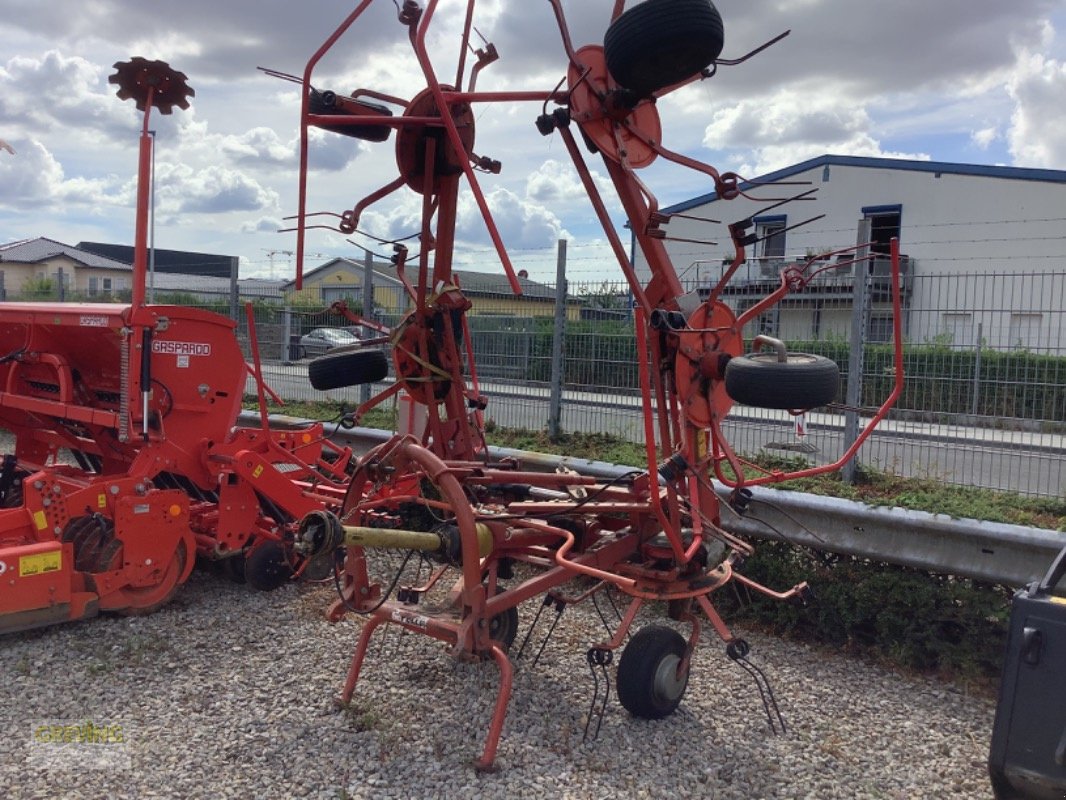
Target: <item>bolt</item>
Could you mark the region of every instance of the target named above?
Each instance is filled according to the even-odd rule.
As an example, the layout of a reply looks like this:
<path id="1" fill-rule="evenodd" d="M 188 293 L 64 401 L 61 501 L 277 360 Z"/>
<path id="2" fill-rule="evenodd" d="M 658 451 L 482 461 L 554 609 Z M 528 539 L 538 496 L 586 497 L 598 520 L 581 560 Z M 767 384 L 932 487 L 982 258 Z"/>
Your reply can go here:
<path id="1" fill-rule="evenodd" d="M 366 596 L 368 593 L 368 588 L 366 587 L 361 587 L 360 592 L 360 594 Z"/>
<path id="2" fill-rule="evenodd" d="M 61 494 L 62 489 L 61 489 L 60 485 L 57 484 L 52 486 L 52 493 L 57 495 Z"/>
<path id="3" fill-rule="evenodd" d="M 113 485 L 109 487 L 109 492 L 113 495 L 117 495 L 120 491 L 120 487 L 117 485 Z"/>
<path id="4" fill-rule="evenodd" d="M 153 562 L 151 558 L 146 558 L 144 564 L 145 562 L 145 566 L 151 566 Z"/>
<path id="5" fill-rule="evenodd" d="M 47 507 L 51 505 L 51 499 L 49 498 L 44 498 L 42 501 L 42 506 Z"/>
<path id="6" fill-rule="evenodd" d="M 61 534 L 62 530 L 60 526 L 55 526 L 53 529 L 54 534 L 57 535 L 57 536 Z"/>
<path id="7" fill-rule="evenodd" d="M 44 486 L 43 481 L 39 480 L 35 480 L 33 484 L 33 488 L 39 490 Z"/>

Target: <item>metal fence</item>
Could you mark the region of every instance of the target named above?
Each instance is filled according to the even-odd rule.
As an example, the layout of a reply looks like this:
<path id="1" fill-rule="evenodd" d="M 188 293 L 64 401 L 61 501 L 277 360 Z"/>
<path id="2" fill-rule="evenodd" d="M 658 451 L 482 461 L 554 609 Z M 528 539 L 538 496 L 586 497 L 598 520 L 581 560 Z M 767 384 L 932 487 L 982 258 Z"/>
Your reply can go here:
<path id="1" fill-rule="evenodd" d="M 927 275 L 909 268 L 904 283 L 906 389 L 895 410 L 858 454 L 859 463 L 893 473 L 1041 496 L 1062 496 L 1066 478 L 1066 272 Z M 565 303 L 554 301 L 554 286 L 517 298 L 502 284 L 466 292 L 473 304 L 468 319 L 481 390 L 489 401 L 486 418 L 499 426 L 541 430 L 549 428 L 553 394 L 558 405 L 560 430 L 605 433 L 641 443 L 643 435 L 635 340 L 628 292 L 620 283 L 569 283 Z M 251 307 L 264 374 L 272 388 L 286 399 L 332 399 L 356 405 L 366 394 L 358 387 L 316 393 L 308 384 L 299 339 L 315 327 L 344 327 L 349 323 L 313 302 L 294 307 L 282 296 L 212 297 L 200 292 L 195 304 L 229 315 L 237 309 L 238 336 L 250 356 L 247 303 Z M 790 299 L 754 322 L 744 334 L 768 333 L 783 338 L 792 350 L 823 354 L 840 363 L 844 388 L 856 377 L 848 375 L 849 356 L 859 344 L 851 339 L 855 277 L 844 274 Z M 801 431 L 789 413 L 734 407 L 725 430 L 737 450 L 748 455 L 763 451 L 820 463 L 835 460 L 847 445 L 844 412 L 827 409 L 807 414 Z M 866 277 L 867 315 L 861 322 L 863 366 L 858 392 L 863 407 L 876 406 L 891 387 L 892 376 L 885 278 L 875 273 Z M 777 280 L 759 273 L 722 298 L 738 312 L 763 296 Z M 403 310 L 383 307 L 374 295 L 374 316 L 385 325 L 398 325 Z M 193 302 L 187 292 L 175 298 L 159 292 L 156 302 Z M 565 320 L 561 341 L 553 335 L 557 314 Z M 562 366 L 553 385 L 553 365 L 558 359 Z"/>

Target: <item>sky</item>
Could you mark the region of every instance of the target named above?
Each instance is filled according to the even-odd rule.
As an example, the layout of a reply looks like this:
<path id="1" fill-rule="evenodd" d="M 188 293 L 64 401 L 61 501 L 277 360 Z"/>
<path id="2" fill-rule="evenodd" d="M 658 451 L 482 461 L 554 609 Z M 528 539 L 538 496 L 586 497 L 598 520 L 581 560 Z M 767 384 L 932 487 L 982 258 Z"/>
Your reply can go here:
<path id="1" fill-rule="evenodd" d="M 277 232 L 296 211 L 300 87 L 257 71 L 257 66 L 300 75 L 311 55 L 355 7 L 354 0 L 161 1 L 157 0 L 0 0 L 0 137 L 15 153 L 0 146 L 0 244 L 42 235 L 71 245 L 83 240 L 133 244 L 139 112 L 107 82 L 115 63 L 137 56 L 169 62 L 196 92 L 189 109 L 151 118 L 156 135 L 155 246 L 241 256 L 241 277 L 293 278 L 295 234 Z M 826 153 L 1066 170 L 1066 0 L 893 0 L 721 0 L 726 57 L 737 57 L 787 29 L 791 35 L 743 65 L 721 68 L 712 79 L 692 84 L 659 100 L 665 147 L 749 178 Z M 502 162 L 501 174 L 479 177 L 515 266 L 548 283 L 554 279 L 557 240 L 568 240 L 567 277 L 584 283 L 622 278 L 560 139 L 536 131 L 539 103 L 478 105 L 474 151 Z M 478 78 L 477 90 L 552 89 L 565 74 L 566 60 L 550 5 L 542 0 L 478 0 L 473 25 L 501 54 Z M 345 94 L 358 86 L 408 99 L 426 87 L 391 0 L 377 0 L 318 65 L 312 83 Z M 379 144 L 314 130 L 308 209 L 340 213 L 397 176 L 393 139 Z M 458 213 L 456 267 L 503 273 L 480 217 L 465 186 Z M 405 189 L 368 208 L 359 228 L 383 239 L 417 233 L 421 196 Z M 428 39 L 437 74 L 454 76 L 465 1 L 441 0 Z M 657 163 L 642 175 L 663 207 L 713 190 L 706 175 Z M 385 256 L 390 250 L 366 237 L 316 229 L 308 234 L 306 271 L 334 256 L 361 257 L 365 246 Z M 574 45 L 602 44 L 613 0 L 563 0 Z M 599 184 L 610 191 L 601 161 L 586 155 Z M 609 204 L 618 224 L 624 221 L 614 201 Z"/>

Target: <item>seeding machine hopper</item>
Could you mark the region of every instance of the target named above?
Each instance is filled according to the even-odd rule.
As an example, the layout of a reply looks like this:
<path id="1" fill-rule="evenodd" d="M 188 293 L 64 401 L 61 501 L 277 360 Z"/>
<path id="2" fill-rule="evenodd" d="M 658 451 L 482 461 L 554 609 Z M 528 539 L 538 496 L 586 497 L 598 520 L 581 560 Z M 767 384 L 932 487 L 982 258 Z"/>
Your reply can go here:
<path id="1" fill-rule="evenodd" d="M 438 0 L 378 3 L 372 34 L 358 44 L 361 59 L 371 59 L 381 40 L 384 11 L 398 11 L 399 37 L 408 42 L 421 79 L 408 97 L 364 88 L 345 94 L 313 85 L 314 68 L 375 2 L 363 0 L 309 61 L 301 77 L 272 72 L 302 85 L 300 198 L 297 218 L 297 287 L 308 229 L 322 227 L 392 245 L 398 278 L 406 288 L 411 310 L 390 336 L 396 381 L 359 411 L 400 395 L 424 411 L 425 426 L 413 435 L 397 435 L 359 459 L 340 512 L 316 511 L 303 518 L 294 548 L 308 558 L 334 564 L 339 599 L 330 611 L 333 619 L 350 612 L 366 615 L 340 699 L 351 700 L 375 629 L 392 624 L 446 642 L 455 657 L 493 659 L 500 672 L 499 691 L 478 768 L 493 767 L 511 691 L 513 668 L 508 650 L 516 635 L 519 605 L 538 596 L 555 609 L 606 596 L 627 602 L 605 639 L 589 643 L 586 659 L 596 681 L 588 721 L 602 715 L 607 696 L 599 692 L 617 650 L 617 693 L 624 707 L 638 717 L 657 718 L 673 713 L 685 693 L 695 650 L 708 623 L 730 657 L 754 676 L 772 725 L 783 724 L 768 685 L 712 602 L 713 593 L 732 583 L 786 601 L 806 598 L 805 583 L 777 593 L 742 574 L 754 546 L 724 529 L 721 513 L 744 513 L 751 499 L 748 487 L 836 469 L 854 454 L 895 400 L 903 384 L 897 254 L 890 288 L 896 314 L 896 386 L 853 444 L 835 462 L 791 473 L 760 469 L 740 457 L 725 437 L 722 423 L 734 402 L 796 412 L 837 403 L 840 370 L 828 359 L 794 353 L 768 336 L 744 342 L 745 327 L 791 293 L 801 292 L 826 269 L 817 259 L 783 270 L 777 288 L 742 312 L 726 304 L 725 291 L 757 239 L 749 216 L 726 227 L 735 254 L 717 282 L 691 291 L 684 289 L 667 248 L 670 219 L 637 171 L 659 160 L 702 173 L 721 200 L 763 197 L 766 208 L 811 198 L 812 190 L 769 199 L 783 189 L 760 187 L 666 148 L 656 99 L 747 58 L 723 59 L 722 19 L 709 0 L 647 0 L 624 11 L 624 2 L 604 3 L 610 21 L 603 42 L 574 49 L 560 0 L 549 0 L 562 41 L 563 77 L 552 89 L 483 91 L 474 84 L 499 55 L 493 44 L 471 45 L 476 0 L 440 23 L 461 25 L 458 64 L 448 62 L 448 81 L 426 43 L 439 18 Z M 522 292 L 478 175 L 500 173 L 501 163 L 475 148 L 481 103 L 538 104 L 529 125 L 563 143 L 632 293 L 647 457 L 645 466 L 607 482 L 566 470 L 546 474 L 488 454 L 482 422 L 487 401 L 479 389 L 466 315 L 471 306 L 453 272 L 461 191 L 465 186 L 516 294 Z M 308 211 L 307 165 L 311 126 L 393 147 L 398 177 L 341 211 Z M 360 228 L 365 209 L 396 192 L 414 192 L 422 221 L 401 240 Z M 652 273 L 649 280 L 637 275 L 578 142 L 599 161 L 625 211 L 632 234 Z M 320 389 L 359 381 L 364 354 L 326 355 L 310 376 Z M 414 553 L 440 563 L 429 578 L 405 583 L 403 568 Z M 642 609 L 657 602 L 674 622 L 632 629 Z M 371 562 L 383 548 L 408 552 L 399 569 L 388 574 Z M 831 263 L 867 267 L 862 248 Z M 404 243 L 417 238 L 417 257 Z M 477 61 L 467 75 L 468 53 Z M 712 479 L 725 488 L 722 501 Z"/>
<path id="2" fill-rule="evenodd" d="M 0 427 L 12 433 L 13 445 L 0 466 L 0 633 L 95 615 L 99 610 L 141 615 L 162 606 L 188 577 L 197 557 L 223 562 L 232 576 L 264 589 L 276 587 L 305 567 L 290 547 L 297 521 L 312 510 L 339 507 L 351 453 L 326 441 L 321 423 L 277 432 L 266 426 L 237 428 L 237 420 L 250 371 L 236 336 L 236 323 L 226 317 L 193 308 L 145 304 L 147 170 L 152 142 L 147 132 L 149 110 L 187 106 L 185 77 L 161 62 L 138 59 L 116 64 L 120 98 L 134 98 L 145 113 L 141 151 L 132 303 L 0 303 Z"/>

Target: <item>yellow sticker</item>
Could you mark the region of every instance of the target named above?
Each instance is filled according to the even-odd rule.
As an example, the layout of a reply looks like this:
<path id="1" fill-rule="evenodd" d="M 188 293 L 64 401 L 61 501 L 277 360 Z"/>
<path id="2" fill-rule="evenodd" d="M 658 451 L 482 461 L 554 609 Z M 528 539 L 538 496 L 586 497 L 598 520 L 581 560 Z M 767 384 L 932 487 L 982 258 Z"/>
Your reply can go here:
<path id="1" fill-rule="evenodd" d="M 252 475 L 253 479 L 258 478 L 262 473 L 264 469 L 263 465 L 258 465 L 253 471 Z"/>
<path id="2" fill-rule="evenodd" d="M 19 577 L 28 577 L 61 570 L 61 550 L 47 552 L 19 557 Z"/>
<path id="3" fill-rule="evenodd" d="M 1053 597 L 1055 596 L 1049 598 L 1051 602 L 1057 604 L 1066 605 L 1066 597 Z"/>
<path id="4" fill-rule="evenodd" d="M 98 508 L 102 509 L 106 508 L 106 495 L 102 493 L 98 495 L 97 505 L 98 503 Z"/>
<path id="5" fill-rule="evenodd" d="M 43 510 L 39 510 L 33 513 L 33 519 L 36 526 L 40 531 L 47 527 L 47 521 L 46 516 Z"/>

